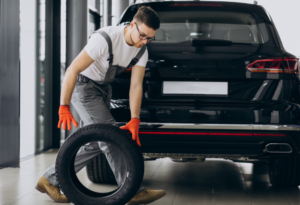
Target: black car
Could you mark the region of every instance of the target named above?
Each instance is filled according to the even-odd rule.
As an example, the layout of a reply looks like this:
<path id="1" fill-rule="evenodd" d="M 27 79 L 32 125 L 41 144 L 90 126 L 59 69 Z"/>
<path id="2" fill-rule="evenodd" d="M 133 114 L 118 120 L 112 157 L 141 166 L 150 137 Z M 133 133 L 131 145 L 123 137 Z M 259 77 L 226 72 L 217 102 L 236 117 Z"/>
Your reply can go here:
<path id="1" fill-rule="evenodd" d="M 169 2 L 153 2 L 136 4 L 129 6 L 122 16 L 118 24 L 125 24 L 131 21 L 138 8 L 143 5 L 151 6 L 160 17 L 161 25 L 155 36 L 155 41 L 147 44 L 149 59 L 146 69 L 143 87 L 143 97 L 141 111 L 141 125 L 139 134 L 145 159 L 154 159 L 164 157 L 170 157 L 173 161 L 186 162 L 201 162 L 208 158 L 222 158 L 240 162 L 261 162 L 269 164 L 269 173 L 271 185 L 288 186 L 300 186 L 300 169 L 299 152 L 300 146 L 299 123 L 300 103 L 299 88 L 299 70 L 298 59 L 292 54 L 286 51 L 283 46 L 273 21 L 270 16 L 262 6 L 242 3 L 186 1 L 182 2 Z M 117 76 L 113 85 L 113 93 L 111 107 L 111 111 L 114 117 L 121 126 L 130 120 L 129 99 L 129 90 L 131 73 L 129 69 Z M 95 164 L 91 163 L 88 167 L 90 179 L 95 182 L 112 182 L 115 177 L 107 177 L 113 175 L 104 159 L 100 156 Z M 94 174 L 101 174 L 101 180 L 95 179 Z"/>

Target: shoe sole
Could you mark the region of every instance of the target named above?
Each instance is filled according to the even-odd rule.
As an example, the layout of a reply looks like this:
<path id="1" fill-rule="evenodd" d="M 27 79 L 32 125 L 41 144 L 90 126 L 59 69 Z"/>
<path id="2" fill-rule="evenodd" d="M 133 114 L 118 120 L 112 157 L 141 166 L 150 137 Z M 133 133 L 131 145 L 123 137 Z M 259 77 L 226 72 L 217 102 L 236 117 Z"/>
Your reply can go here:
<path id="1" fill-rule="evenodd" d="M 57 200 L 54 198 L 49 194 L 48 193 L 47 191 L 40 187 L 41 186 L 36 185 L 35 189 L 42 193 L 46 193 L 52 200 L 58 203 L 70 203 L 70 201 L 65 202 L 67 201 L 61 201 Z"/>
<path id="2" fill-rule="evenodd" d="M 128 203 L 125 205 L 134 205 L 145 204 L 149 204 L 155 201 L 160 199 L 166 195 L 166 193 L 163 194 L 163 195 L 158 198 L 155 199 L 146 203 Z"/>
<path id="3" fill-rule="evenodd" d="M 49 194 L 48 193 L 48 192 L 43 189 L 37 185 L 36 185 L 35 189 L 42 193 L 46 193 L 53 201 L 60 203 L 70 203 L 69 201 L 67 202 L 63 201 L 59 201 L 55 199 Z M 148 204 L 160 199 L 166 195 L 166 193 L 163 194 L 163 195 L 158 198 L 153 200 L 146 203 L 141 203 L 144 204 Z M 140 204 L 134 203 L 128 203 L 125 205 L 138 205 Z"/>

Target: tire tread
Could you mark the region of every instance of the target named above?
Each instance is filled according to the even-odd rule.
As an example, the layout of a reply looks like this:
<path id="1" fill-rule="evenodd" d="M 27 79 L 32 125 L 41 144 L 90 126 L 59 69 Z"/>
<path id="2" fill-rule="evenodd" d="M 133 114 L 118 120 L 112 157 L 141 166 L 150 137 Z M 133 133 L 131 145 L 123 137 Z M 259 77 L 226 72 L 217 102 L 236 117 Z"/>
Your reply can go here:
<path id="1" fill-rule="evenodd" d="M 79 141 L 81 135 L 91 135 L 93 132 L 101 130 L 101 135 L 106 132 L 109 132 L 109 134 L 104 136 L 116 142 L 121 146 L 126 148 L 127 153 L 130 153 L 131 159 L 135 166 L 135 175 L 132 174 L 131 178 L 127 178 L 123 186 L 127 183 L 131 182 L 130 191 L 128 186 L 126 189 L 122 187 L 119 191 L 111 197 L 103 197 L 105 198 L 97 197 L 96 203 L 94 198 L 90 198 L 90 200 L 85 200 L 83 204 L 88 205 L 97 203 L 102 204 L 124 204 L 130 200 L 135 194 L 138 188 L 140 182 L 142 182 L 144 170 L 144 162 L 143 157 L 138 147 L 125 132 L 121 131 L 114 126 L 105 124 L 96 124 L 83 127 L 76 131 L 68 137 L 60 149 L 57 156 L 55 167 L 56 173 L 62 173 L 60 177 L 56 174 L 57 179 L 59 186 L 65 194 L 67 198 L 72 199 L 78 196 L 73 192 L 77 189 L 72 189 L 70 184 L 68 184 L 66 179 L 63 174 L 68 173 L 60 166 L 60 162 L 62 165 L 65 159 L 65 161 L 68 159 L 63 158 L 64 154 L 69 146 L 73 143 Z M 97 179 L 101 178 L 102 174 L 105 170 L 99 169 L 99 164 L 103 163 L 101 161 L 97 163 L 93 163 L 88 170 L 89 175 L 91 181 L 97 181 Z M 106 179 L 108 178 L 108 174 L 109 172 L 106 165 L 105 169 L 106 169 Z M 71 201 L 78 205 L 82 203 L 76 201 Z M 101 175 L 95 170 L 102 170 Z M 81 195 L 81 200 L 83 200 L 82 197 L 88 197 L 90 196 Z M 116 198 L 116 194 L 122 195 L 123 193 L 124 197 L 117 196 Z M 138 183 L 134 183 L 133 184 L 134 180 L 138 180 Z"/>

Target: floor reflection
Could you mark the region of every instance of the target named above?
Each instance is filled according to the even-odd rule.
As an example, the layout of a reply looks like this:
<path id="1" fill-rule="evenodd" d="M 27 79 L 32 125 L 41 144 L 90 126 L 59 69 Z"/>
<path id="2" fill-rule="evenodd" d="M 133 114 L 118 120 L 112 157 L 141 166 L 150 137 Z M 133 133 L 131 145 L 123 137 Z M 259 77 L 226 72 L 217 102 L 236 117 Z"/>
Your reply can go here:
<path id="1" fill-rule="evenodd" d="M 168 195 L 150 205 L 300 205 L 300 192 L 299 188 L 288 188 L 272 187 L 268 178 L 268 166 L 263 164 L 235 163 L 229 160 L 213 159 L 208 159 L 203 163 L 177 163 L 166 158 L 153 161 L 149 161 L 145 162 L 145 171 L 143 183 L 147 188 L 154 189 L 164 189 Z M 57 150 L 53 150 L 21 162 L 21 168 L 5 168 L 0 170 L 0 205 L 17 205 L 21 204 L 42 205 L 59 205 L 59 203 L 54 203 L 46 194 L 42 194 L 34 189 L 36 183 L 46 169 L 54 163 L 57 154 Z M 84 180 L 88 180 L 84 168 L 78 173 L 78 177 Z M 89 181 L 85 181 L 86 185 L 97 188 L 100 185 L 94 185 Z M 105 188 L 112 188 L 106 185 Z"/>
<path id="2" fill-rule="evenodd" d="M 299 188 L 288 188 L 272 187 L 269 182 L 268 173 L 268 168 L 266 164 L 236 163 L 228 160 L 216 159 L 208 159 L 203 163 L 196 164 L 190 163 L 175 163 L 168 159 L 161 159 L 156 161 L 146 162 L 146 170 L 144 180 L 144 186 L 155 189 L 165 189 L 167 196 L 152 204 L 172 204 L 176 205 L 189 204 L 193 205 L 199 204 L 230 205 L 234 204 L 239 205 L 249 204 L 262 205 L 270 204 L 275 205 L 283 205 L 300 204 L 300 192 Z"/>

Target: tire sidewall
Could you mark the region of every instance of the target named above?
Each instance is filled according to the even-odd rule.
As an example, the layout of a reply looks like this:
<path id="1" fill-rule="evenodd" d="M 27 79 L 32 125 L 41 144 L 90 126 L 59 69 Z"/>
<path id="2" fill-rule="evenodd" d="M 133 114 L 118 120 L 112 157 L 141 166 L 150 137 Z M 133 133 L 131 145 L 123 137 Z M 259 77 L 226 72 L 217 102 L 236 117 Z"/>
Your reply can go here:
<path id="1" fill-rule="evenodd" d="M 68 138 L 62 146 L 58 154 L 56 164 L 56 172 L 60 187 L 64 193 L 73 203 L 78 204 L 90 205 L 91 204 L 124 204 L 132 198 L 138 190 L 143 179 L 144 165 L 142 155 L 137 146 L 128 136 L 125 132 L 116 127 L 109 125 L 95 125 L 82 128 L 77 131 Z M 71 164 L 74 163 L 75 156 L 80 146 L 93 141 L 102 141 L 114 143 L 116 145 L 122 150 L 127 167 L 127 177 L 122 187 L 115 193 L 106 197 L 92 197 L 82 192 L 77 183 L 74 183 L 74 172 L 70 171 Z"/>

